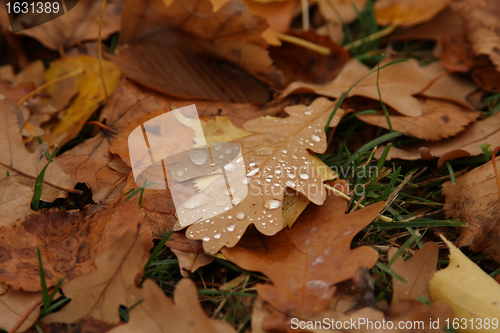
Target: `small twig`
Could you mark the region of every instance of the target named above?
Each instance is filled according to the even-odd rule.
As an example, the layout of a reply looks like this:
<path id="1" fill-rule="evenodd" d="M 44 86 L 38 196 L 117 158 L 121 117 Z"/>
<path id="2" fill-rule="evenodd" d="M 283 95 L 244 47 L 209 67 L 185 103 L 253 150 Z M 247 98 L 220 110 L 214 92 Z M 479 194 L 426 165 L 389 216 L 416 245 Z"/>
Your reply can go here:
<path id="1" fill-rule="evenodd" d="M 325 188 L 331 191 L 345 199 L 349 201 L 351 201 L 351 198 L 347 195 L 340 191 L 326 184 L 324 184 Z M 394 221 L 390 218 L 383 215 L 379 216 L 379 218 L 385 222 L 392 222 Z M 365 206 L 357 201 L 356 200 L 352 200 L 355 204 L 362 208 L 366 207 Z"/>
<path id="2" fill-rule="evenodd" d="M 284 34 L 280 33 L 277 33 L 278 38 L 286 42 L 297 45 L 316 52 L 323 55 L 327 56 L 331 54 L 331 52 L 330 48 L 319 45 L 305 40 L 297 37 Z"/>
<path id="3" fill-rule="evenodd" d="M 57 83 L 62 81 L 80 74 L 83 73 L 83 70 L 84 69 L 80 68 L 76 70 L 65 75 L 59 77 L 46 83 L 32 91 L 17 102 L 18 105 L 22 105 L 23 103 L 42 91 L 51 86 Z"/>
<path id="4" fill-rule="evenodd" d="M 96 121 L 88 121 L 90 122 L 86 122 L 85 125 L 95 125 L 101 127 L 102 129 L 110 131 L 117 134 L 119 132 L 114 129 L 100 122 Z"/>
<path id="5" fill-rule="evenodd" d="M 499 150 L 500 150 L 500 146 L 497 146 L 493 151 L 491 158 L 496 178 L 498 191 L 499 195 L 499 202 L 500 200 L 500 179 L 497 167 L 496 160 L 496 155 Z"/>
<path id="6" fill-rule="evenodd" d="M 343 46 L 345 50 L 350 50 L 356 47 L 358 47 L 364 44 L 386 36 L 390 34 L 396 29 L 400 22 L 398 20 L 394 20 L 388 27 L 375 33 L 353 42 Z"/>
<path id="7" fill-rule="evenodd" d="M 309 5 L 308 0 L 301 0 L 302 14 L 302 29 L 305 31 L 309 31 L 310 27 L 309 16 Z"/>
<path id="8" fill-rule="evenodd" d="M 102 6 L 101 8 L 99 24 L 98 37 L 98 50 L 99 66 L 102 83 L 104 91 L 105 98 L 104 102 L 106 105 L 108 98 L 108 93 L 107 88 L 105 82 L 103 69 L 102 58 L 102 25 L 104 13 L 105 6 L 107 2 L 107 0 L 103 0 Z"/>
<path id="9" fill-rule="evenodd" d="M 10 333 L 15 333 L 24 322 L 35 309 L 43 303 L 42 299 L 41 299 L 33 305 L 23 316 L 9 332 Z"/>

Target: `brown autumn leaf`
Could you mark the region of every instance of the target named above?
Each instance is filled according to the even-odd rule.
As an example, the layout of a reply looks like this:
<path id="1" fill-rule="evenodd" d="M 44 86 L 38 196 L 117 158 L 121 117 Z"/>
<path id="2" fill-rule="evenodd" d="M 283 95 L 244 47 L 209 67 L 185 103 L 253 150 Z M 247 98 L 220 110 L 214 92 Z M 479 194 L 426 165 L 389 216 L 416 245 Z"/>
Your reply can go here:
<path id="1" fill-rule="evenodd" d="M 441 11 L 447 7 L 451 0 L 380 0 L 375 3 L 375 13 L 378 25 L 383 25 L 396 24 L 404 27 L 408 27 L 413 26 L 431 19 Z"/>
<path id="2" fill-rule="evenodd" d="M 44 154 L 47 148 L 46 143 L 40 145 L 34 153 L 29 153 L 24 146 L 23 140 L 21 132 L 24 124 L 24 117 L 20 108 L 13 102 L 5 98 L 0 100 L 0 180 L 6 177 L 8 171 L 20 184 L 34 188 L 36 179 L 48 162 Z M 51 202 L 58 198 L 67 197 L 67 191 L 73 191 L 75 183 L 72 177 L 64 173 L 56 158 L 46 169 L 44 179 L 44 184 L 42 191 L 41 200 Z"/>
<path id="3" fill-rule="evenodd" d="M 174 292 L 173 301 L 165 296 L 164 292 L 154 281 L 147 279 L 143 284 L 141 289 L 134 287 L 128 288 L 126 295 L 126 301 L 125 305 L 129 307 L 137 303 L 137 300 L 144 299 L 129 312 L 130 319 L 128 323 L 118 326 L 108 333 L 134 333 L 138 332 L 159 333 L 177 332 L 196 333 L 202 332 L 211 333 L 235 333 L 235 330 L 226 322 L 220 320 L 208 319 L 199 302 L 196 288 L 193 282 L 188 279 L 183 279 L 178 282 Z"/>
<path id="4" fill-rule="evenodd" d="M 414 117 L 421 116 L 423 112 L 422 107 L 414 95 L 419 94 L 429 97 L 451 101 L 460 104 L 465 107 L 472 108 L 465 97 L 475 90 L 475 85 L 468 81 L 445 73 L 439 62 L 435 62 L 425 67 L 420 67 L 415 59 L 404 62 L 393 64 L 381 70 L 378 84 L 381 94 L 384 103 L 403 115 Z M 335 80 L 326 85 L 307 84 L 300 82 L 295 82 L 289 85 L 283 92 L 281 98 L 296 93 L 314 93 L 325 96 L 338 98 L 344 93 L 357 81 L 370 72 L 369 68 L 356 59 L 350 59 Z M 373 73 L 365 78 L 350 91 L 348 96 L 363 96 L 376 100 L 380 100 L 377 88 L 377 74 Z M 388 64 L 390 60 L 386 60 L 380 63 L 381 66 Z M 454 89 L 450 90 L 451 85 Z"/>
<path id="5" fill-rule="evenodd" d="M 110 204 L 90 205 L 79 211 L 69 211 L 41 210 L 6 227 L 0 227 L 0 262 L 2 266 L 0 273 L 0 283 L 6 283 L 16 290 L 39 291 L 40 285 L 36 248 L 40 247 L 45 274 L 48 287 L 54 286 L 60 278 L 64 276 L 64 284 L 95 269 L 94 259 L 108 248 L 111 243 L 129 230 L 137 231 L 137 224 L 142 224 L 141 231 L 144 241 L 143 247 L 148 251 L 151 245 L 151 232 L 143 212 L 136 202 L 129 202 L 121 200 Z"/>
<path id="6" fill-rule="evenodd" d="M 91 0 L 70 1 L 66 0 L 67 6 L 74 7 L 66 13 L 48 22 L 46 20 L 46 16 L 41 16 L 35 13 L 22 15 L 14 24 L 32 26 L 38 24 L 37 20 L 42 19 L 47 22 L 32 28 L 20 31 L 19 34 L 25 35 L 36 39 L 46 47 L 55 50 L 61 49 L 89 40 L 97 40 L 98 36 L 99 22 L 101 7 L 101 3 Z M 103 39 L 120 30 L 120 17 L 122 0 L 109 0 L 106 5 L 104 14 L 104 18 L 101 31 Z M 2 20 L 4 29 L 8 31 L 12 31 L 8 20 Z"/>
<path id="7" fill-rule="evenodd" d="M 476 120 L 482 113 L 477 111 L 472 111 L 461 106 L 450 102 L 429 98 L 416 97 L 422 106 L 422 115 L 418 117 L 411 117 L 394 114 L 390 114 L 390 120 L 393 130 L 398 131 L 406 135 L 430 141 L 436 141 L 448 138 L 457 134 L 465 129 L 467 125 Z M 369 124 L 389 129 L 386 117 L 382 112 L 378 112 L 381 114 L 373 114 L 357 115 L 357 118 Z"/>
<path id="8" fill-rule="evenodd" d="M 38 324 L 41 330 L 45 333 L 103 333 L 107 332 L 117 325 L 108 323 L 92 318 L 86 318 L 69 324 L 65 323 L 47 323 L 39 322 Z M 25 333 L 39 333 L 39 331 L 36 327 L 32 327 Z"/>
<path id="9" fill-rule="evenodd" d="M 459 238 L 457 242 L 457 247 L 469 246 L 470 250 L 483 253 L 486 258 L 492 259 L 498 262 L 500 261 L 500 250 L 498 245 L 500 242 L 500 210 L 499 191 L 492 163 L 491 161 L 477 168 L 456 179 L 456 185 L 449 182 L 444 183 L 442 192 L 445 197 L 445 204 L 444 209 L 447 215 L 460 220 L 469 224 L 466 228 L 461 228 Z M 496 162 L 498 166 L 500 163 L 500 157 L 496 157 Z"/>
<path id="10" fill-rule="evenodd" d="M 30 92 L 35 89 L 34 83 L 30 82 L 26 82 L 22 83 L 12 86 L 3 80 L 0 79 L 0 94 L 9 99 L 15 102 L 20 100 Z"/>
<path id="11" fill-rule="evenodd" d="M 478 121 L 470 126 L 453 138 L 436 142 L 425 142 L 409 145 L 400 149 L 392 146 L 387 157 L 388 160 L 394 158 L 409 160 L 415 160 L 422 159 L 427 160 L 435 158 L 439 158 L 438 163 L 439 168 L 445 161 L 463 157 L 475 156 L 483 154 L 480 145 L 484 144 L 497 145 L 500 140 L 500 114 L 496 114 L 488 118 Z M 378 158 L 385 147 L 379 147 L 375 156 Z"/>
<path id="12" fill-rule="evenodd" d="M 291 229 L 286 229 L 271 237 L 261 236 L 268 252 L 262 253 L 237 246 L 220 250 L 224 256 L 242 268 L 263 273 L 271 280 L 273 284 L 261 284 L 257 286 L 259 297 L 284 314 L 293 317 L 314 317 L 327 309 L 336 289 L 331 286 L 354 276 L 359 267 L 372 267 L 377 261 L 377 251 L 368 247 L 361 247 L 351 250 L 351 242 L 355 234 L 375 219 L 384 206 L 384 202 L 379 202 L 352 213 L 345 215 L 348 205 L 346 200 L 335 194 L 330 194 L 323 206 L 309 205 Z M 348 192 L 346 181 L 336 181 L 336 188 L 341 186 L 344 193 Z"/>
<path id="13" fill-rule="evenodd" d="M 18 219 L 21 219 L 34 212 L 31 209 L 31 203 L 33 195 L 33 190 L 29 187 L 21 184 L 13 177 L 6 177 L 0 180 L 0 226 L 6 226 L 12 223 Z"/>
<path id="14" fill-rule="evenodd" d="M 318 98 L 308 106 L 298 105 L 285 108 L 290 117 L 284 118 L 259 118 L 246 122 L 243 127 L 254 134 L 234 141 L 241 149 L 247 175 L 235 173 L 234 184 L 247 184 L 249 189 L 245 197 L 234 196 L 234 207 L 208 220 L 203 218 L 205 208 L 219 210 L 223 201 L 227 200 L 224 190 L 217 189 L 217 182 L 213 182 L 211 185 L 190 198 L 182 207 L 203 220 L 198 223 L 182 220 L 175 226 L 177 231 L 191 224 L 185 234 L 190 238 L 203 240 L 204 250 L 214 254 L 224 246 L 231 247 L 237 243 L 249 225 L 254 224 L 258 231 L 266 235 L 274 235 L 284 227 L 282 211 L 282 203 L 286 187 L 298 192 L 316 204 L 323 204 L 326 196 L 322 180 L 310 162 L 308 150 L 318 153 L 324 152 L 326 148 L 326 137 L 324 128 L 335 104 L 324 98 Z M 343 114 L 343 109 L 338 109 L 329 126 L 336 127 Z M 190 203 L 196 203 L 201 199 L 204 203 L 193 207 Z"/>
<path id="15" fill-rule="evenodd" d="M 50 323 L 58 322 L 71 323 L 81 319 L 92 318 L 112 324 L 120 323 L 119 310 L 119 305 L 128 303 L 125 297 L 125 293 L 129 288 L 134 287 L 141 278 L 143 273 L 143 266 L 149 255 L 148 250 L 144 245 L 145 241 L 152 247 L 151 239 L 143 239 L 137 228 L 136 231 L 128 230 L 112 243 L 107 250 L 99 254 L 95 260 L 96 269 L 86 274 L 69 281 L 64 287 L 64 293 L 66 297 L 71 298 L 71 302 L 62 309 L 43 318 L 43 322 Z"/>
<path id="16" fill-rule="evenodd" d="M 397 307 L 400 302 L 408 300 L 414 300 L 420 297 L 424 297 L 429 301 L 431 300 L 429 288 L 429 282 L 432 276 L 436 271 L 439 246 L 435 243 L 429 241 L 423 248 L 419 250 L 409 259 L 405 261 L 402 257 L 398 257 L 391 267 L 396 273 L 407 280 L 407 284 L 396 279 L 394 277 L 392 281 L 393 285 L 392 290 L 393 290 L 391 307 Z M 390 261 L 398 249 L 393 247 L 389 251 L 388 255 Z"/>
<path id="17" fill-rule="evenodd" d="M 350 57 L 349 52 L 336 43 L 330 40 L 328 37 L 319 35 L 313 31 L 297 31 L 293 30 L 288 32 L 289 35 L 326 47 L 332 51 L 330 55 L 326 56 L 299 46 L 285 42 L 279 47 L 270 47 L 270 53 L 271 57 L 278 68 L 283 71 L 288 83 L 295 81 L 302 81 L 302 82 L 323 84 L 332 80 L 336 77 Z M 297 58 L 297 54 L 302 55 Z"/>
<path id="18" fill-rule="evenodd" d="M 9 287 L 4 293 L 0 293 L 0 328 L 10 331 L 21 319 L 27 312 L 37 304 L 38 305 L 15 332 L 24 332 L 37 321 L 42 303 L 42 297 L 40 292 L 34 292 L 16 291 Z"/>
<path id="19" fill-rule="evenodd" d="M 193 273 L 199 268 L 208 265 L 214 261 L 216 257 L 207 255 L 203 253 L 197 252 L 192 252 L 182 251 L 172 248 L 172 251 L 176 256 L 178 260 L 181 273 L 183 277 L 189 277 Z"/>
<path id="20" fill-rule="evenodd" d="M 189 0 L 175 0 L 168 7 L 161 0 L 145 1 L 126 0 L 121 21 L 125 22 L 121 37 L 123 43 L 129 43 L 118 48 L 115 54 L 109 57 L 128 77 L 146 86 L 172 96 L 235 102 L 251 101 L 262 105 L 268 98 L 266 88 L 245 72 L 265 83 L 280 88 L 283 83 L 283 74 L 275 69 L 265 48 L 267 44 L 260 34 L 268 27 L 265 19 L 257 15 L 251 14 L 243 0 L 229 0 L 214 12 L 212 3 L 208 0 L 199 1 Z M 251 88 L 257 96 L 253 96 L 246 91 Z M 164 38 L 165 34 L 169 34 L 171 38 Z M 192 66 L 197 68 L 194 72 Z"/>
<path id="21" fill-rule="evenodd" d="M 452 8 L 463 17 L 467 30 L 468 39 L 471 43 L 475 55 L 485 55 L 489 56 L 497 71 L 500 72 L 500 56 L 499 52 L 500 38 L 500 23 L 498 19 L 500 15 L 500 3 L 497 1 L 479 0 L 456 0 L 451 3 Z"/>

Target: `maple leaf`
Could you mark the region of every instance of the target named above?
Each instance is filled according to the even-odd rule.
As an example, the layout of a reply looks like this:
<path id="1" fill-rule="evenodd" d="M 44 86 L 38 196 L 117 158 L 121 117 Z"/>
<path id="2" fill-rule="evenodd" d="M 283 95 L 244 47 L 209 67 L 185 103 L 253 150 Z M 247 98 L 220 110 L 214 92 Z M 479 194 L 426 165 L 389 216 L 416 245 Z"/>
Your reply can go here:
<path id="1" fill-rule="evenodd" d="M 48 48 L 55 50 L 73 45 L 79 42 L 98 39 L 101 3 L 91 0 L 79 0 L 77 1 L 68 1 L 66 5 L 69 12 L 50 21 L 47 21 L 47 16 L 32 13 L 21 15 L 15 23 L 17 25 L 32 27 L 21 31 L 17 33 L 34 38 Z M 101 32 L 103 38 L 106 38 L 120 29 L 121 0 L 109 0 L 106 4 Z M 4 16 L 2 27 L 8 31 L 12 31 L 8 19 L 4 10 L 2 10 Z M 43 24 L 35 26 L 39 21 L 37 20 L 43 20 Z M 62 5 L 60 10 L 63 10 Z"/>
<path id="2" fill-rule="evenodd" d="M 456 179 L 456 185 L 449 182 L 444 183 L 442 192 L 445 197 L 445 204 L 444 209 L 447 215 L 468 223 L 467 228 L 460 229 L 460 236 L 457 242 L 458 247 L 469 246 L 474 252 L 482 252 L 486 257 L 500 262 L 500 250 L 498 245 L 500 242 L 500 211 L 499 192 L 493 167 L 491 161 L 477 168 Z M 500 157 L 497 157 L 495 162 L 500 163 Z"/>
<path id="3" fill-rule="evenodd" d="M 384 206 L 384 202 L 379 202 L 349 214 L 345 214 L 348 204 L 346 200 L 335 194 L 328 196 L 324 206 L 309 205 L 291 229 L 286 229 L 271 237 L 262 236 L 267 252 L 262 253 L 237 246 L 220 250 L 225 257 L 244 269 L 262 272 L 272 281 L 272 285 L 258 285 L 257 290 L 260 297 L 281 312 L 294 317 L 311 317 L 317 315 L 326 309 L 332 298 L 334 290 L 333 285 L 353 277 L 359 267 L 371 267 L 376 263 L 378 256 L 374 249 L 364 246 L 351 250 L 351 241 L 358 232 L 375 219 Z M 342 186 L 343 192 L 347 192 L 346 181 L 338 181 L 335 185 Z"/>
<path id="4" fill-rule="evenodd" d="M 32 292 L 16 291 L 6 285 L 3 291 L 0 283 L 0 328 L 10 331 L 31 308 L 37 304 L 40 305 L 36 307 L 19 327 L 15 332 L 24 332 L 37 321 L 40 312 L 41 302 L 41 292 Z"/>
<path id="5" fill-rule="evenodd" d="M 500 114 L 496 114 L 486 119 L 481 120 L 469 126 L 455 137 L 450 139 L 437 142 L 424 142 L 410 145 L 399 148 L 392 147 L 389 152 L 387 159 L 397 158 L 408 160 L 416 160 L 420 159 L 427 160 L 439 157 L 438 168 L 446 161 L 462 157 L 482 155 L 482 151 L 480 145 L 485 144 L 496 145 L 500 140 Z M 379 157 L 385 147 L 381 147 L 377 149 L 375 156 Z"/>
<path id="6" fill-rule="evenodd" d="M 256 134 L 233 141 L 241 147 L 247 175 L 235 175 L 235 183 L 248 184 L 248 195 L 243 198 L 233 194 L 236 206 L 210 219 L 191 225 L 185 234 L 190 238 L 203 240 L 205 251 L 214 253 L 224 246 L 233 247 L 239 240 L 248 226 L 253 223 L 260 232 L 271 236 L 283 228 L 282 204 L 284 192 L 287 187 L 304 195 L 314 204 L 323 204 L 326 196 L 322 181 L 312 166 L 307 149 L 321 154 L 326 148 L 326 141 L 324 129 L 334 105 L 333 103 L 324 98 L 317 98 L 310 106 L 300 105 L 284 108 L 290 116 L 282 119 L 276 118 L 262 118 L 248 121 L 243 128 Z M 213 182 L 210 186 L 189 199 L 192 203 L 203 198 L 205 205 L 192 208 L 186 204 L 184 208 L 196 216 L 203 219 L 205 207 L 220 210 L 220 205 L 227 197 L 224 192 L 217 190 L 217 182 Z M 343 110 L 339 109 L 329 126 L 336 126 L 342 117 Z M 181 220 L 176 226 L 177 230 L 184 228 L 190 222 Z"/>
<path id="7" fill-rule="evenodd" d="M 393 131 L 397 131 L 409 136 L 431 141 L 444 139 L 455 135 L 465 129 L 468 124 L 476 120 L 482 114 L 477 111 L 472 111 L 456 104 L 450 102 L 429 98 L 417 97 L 421 105 L 423 113 L 418 117 L 410 117 L 392 114 L 389 116 Z M 387 119 L 382 111 L 379 115 L 373 114 L 357 115 L 357 118 L 367 123 L 389 129 Z"/>
<path id="8" fill-rule="evenodd" d="M 403 115 L 415 117 L 423 115 L 422 107 L 417 99 L 413 95 L 417 94 L 452 101 L 468 108 L 472 108 L 465 97 L 476 89 L 473 84 L 465 80 L 449 75 L 443 75 L 444 71 L 439 62 L 423 67 L 419 66 L 416 60 L 405 62 L 396 63 L 380 70 L 378 84 L 376 74 L 369 75 L 349 91 L 348 97 L 357 95 L 379 100 L 378 85 L 384 103 Z M 281 98 L 290 94 L 313 92 L 320 95 L 337 98 L 346 92 L 360 79 L 369 73 L 370 69 L 356 59 L 350 59 L 335 80 L 326 85 L 307 84 L 300 82 L 295 82 L 289 85 L 283 92 Z M 386 60 L 380 63 L 381 67 L 390 61 Z M 450 85 L 454 87 L 453 91 L 449 90 Z"/>
<path id="9" fill-rule="evenodd" d="M 0 181 L 7 176 L 7 172 L 21 184 L 30 188 L 34 188 L 36 180 L 42 169 L 47 165 L 48 161 L 44 154 L 47 148 L 47 143 L 41 144 L 33 154 L 29 153 L 24 146 L 21 133 L 24 122 L 24 118 L 20 108 L 13 102 L 5 98 L 0 100 Z M 71 176 L 64 173 L 56 158 L 46 169 L 44 179 L 44 185 L 42 189 L 41 200 L 51 202 L 58 198 L 66 197 L 68 192 L 75 192 L 73 189 L 75 183 Z M 22 190 L 26 195 L 26 191 Z"/>
<path id="10" fill-rule="evenodd" d="M 244 73 L 234 73 L 236 69 L 221 65 L 209 59 L 222 59 L 238 67 L 263 82 L 280 88 L 283 83 L 283 75 L 272 66 L 272 62 L 265 48 L 267 44 L 261 35 L 268 26 L 264 18 L 250 13 L 245 3 L 241 0 L 230 0 L 213 12 L 211 1 L 177 0 L 166 6 L 161 0 L 147 1 L 128 0 L 124 3 L 122 39 L 124 43 L 129 43 L 118 48 L 115 54 L 109 57 L 128 77 L 146 86 L 172 96 L 187 98 L 197 98 L 233 102 L 244 102 L 251 101 L 260 104 L 269 98 L 266 88 Z M 164 32 L 169 33 L 174 38 L 164 39 Z M 196 71 L 192 71 L 192 66 L 197 67 Z"/>
<path id="11" fill-rule="evenodd" d="M 16 290 L 22 289 L 26 291 L 40 291 L 39 267 L 35 248 L 40 247 L 47 285 L 49 287 L 54 286 L 60 278 L 64 276 L 64 283 L 72 280 L 95 269 L 94 258 L 105 251 L 113 241 L 117 239 L 128 230 L 136 231 L 138 222 L 143 224 L 140 230 L 144 240 L 143 246 L 147 252 L 151 246 L 151 231 L 144 217 L 144 213 L 136 202 L 115 201 L 114 203 L 89 206 L 80 211 L 67 211 L 41 210 L 23 220 L 19 220 L 6 227 L 0 227 L 0 261 L 2 265 L 0 272 L 0 283 L 6 283 Z"/>
<path id="12" fill-rule="evenodd" d="M 433 18 L 434 16 L 447 7 L 451 0 L 378 0 L 374 6 L 377 23 L 381 25 L 386 25 L 394 23 L 402 27 L 410 27 L 429 20 Z"/>

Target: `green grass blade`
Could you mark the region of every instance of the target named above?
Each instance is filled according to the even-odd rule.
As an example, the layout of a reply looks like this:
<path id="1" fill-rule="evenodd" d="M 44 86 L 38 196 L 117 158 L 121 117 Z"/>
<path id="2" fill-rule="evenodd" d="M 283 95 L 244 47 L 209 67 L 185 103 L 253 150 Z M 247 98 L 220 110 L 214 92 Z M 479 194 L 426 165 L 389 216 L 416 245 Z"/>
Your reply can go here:
<path id="1" fill-rule="evenodd" d="M 44 179 L 44 175 L 47 168 L 53 160 L 49 160 L 49 161 L 44 167 L 41 171 L 36 180 L 34 191 L 32 199 L 31 208 L 35 211 L 39 210 L 40 200 L 41 196 L 43 187 Z"/>
<path id="2" fill-rule="evenodd" d="M 157 257 L 158 253 L 162 250 L 165 244 L 171 236 L 173 234 L 174 230 L 172 229 L 168 231 L 161 240 L 156 246 L 150 256 L 144 268 L 144 269 L 146 272 L 149 268 L 153 260 Z"/>

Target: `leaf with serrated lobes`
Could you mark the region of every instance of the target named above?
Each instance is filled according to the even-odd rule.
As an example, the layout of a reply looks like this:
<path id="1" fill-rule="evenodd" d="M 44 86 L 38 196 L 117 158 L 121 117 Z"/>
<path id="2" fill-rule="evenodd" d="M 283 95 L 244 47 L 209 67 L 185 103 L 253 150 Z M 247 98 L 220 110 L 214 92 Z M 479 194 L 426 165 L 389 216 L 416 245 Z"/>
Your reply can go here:
<path id="1" fill-rule="evenodd" d="M 247 174 L 242 174 L 235 178 L 240 182 L 248 183 L 248 194 L 244 199 L 233 195 L 233 201 L 236 206 L 217 216 L 191 225 L 187 231 L 187 237 L 194 239 L 201 239 L 205 250 L 212 253 L 219 251 L 223 246 L 232 247 L 237 243 L 249 225 L 254 224 L 258 231 L 266 235 L 274 235 L 283 228 L 282 203 L 285 190 L 288 188 L 301 194 L 317 205 L 323 204 L 326 196 L 322 181 L 310 162 L 308 149 L 316 153 L 323 153 L 327 146 L 324 129 L 335 104 L 325 98 L 318 98 L 308 106 L 298 105 L 284 108 L 290 117 L 282 118 L 263 117 L 246 122 L 243 128 L 256 134 L 233 141 L 241 147 Z M 218 208 L 227 196 L 225 187 L 209 187 L 196 194 L 212 199 L 208 203 L 194 208 L 180 207 L 195 215 L 206 209 Z M 338 109 L 329 126 L 336 126 L 343 115 L 343 110 Z M 180 223 L 175 226 L 177 230 L 182 229 Z"/>

